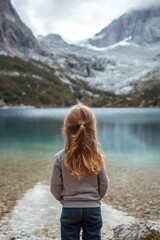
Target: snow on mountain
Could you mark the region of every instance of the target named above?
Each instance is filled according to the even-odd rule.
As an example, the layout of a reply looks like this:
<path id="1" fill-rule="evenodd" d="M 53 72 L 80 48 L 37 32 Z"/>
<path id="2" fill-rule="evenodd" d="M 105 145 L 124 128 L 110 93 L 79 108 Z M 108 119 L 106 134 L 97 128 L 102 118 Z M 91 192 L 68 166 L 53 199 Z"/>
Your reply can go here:
<path id="1" fill-rule="evenodd" d="M 133 83 L 135 82 L 143 76 L 152 71 L 156 68 L 160 66 L 160 58 L 157 57 L 160 52 L 160 45 L 149 47 L 145 47 L 139 46 L 132 42 L 130 37 L 127 38 L 120 42 L 105 48 L 99 50 L 99 49 L 95 47 L 91 47 L 88 43 L 80 43 L 80 47 L 78 46 L 70 45 L 63 41 L 58 43 L 60 47 L 56 47 L 57 43 L 52 37 L 52 40 L 45 37 L 41 40 L 41 48 L 45 51 L 53 62 L 61 66 L 61 70 L 69 77 L 79 80 L 83 80 L 87 82 L 91 87 L 95 87 L 102 90 L 114 92 L 116 94 L 127 94 L 131 93 L 134 89 Z M 44 46 L 42 43 L 46 43 Z M 52 52 L 53 56 L 50 56 Z"/>
<path id="2" fill-rule="evenodd" d="M 143 95 L 143 88 L 147 90 L 146 85 L 150 91 L 152 86 L 157 86 L 156 91 L 160 89 L 160 79 L 159 75 L 160 63 L 160 42 L 154 43 L 155 35 L 159 39 L 160 30 L 157 24 L 159 13 L 157 9 L 156 23 L 152 24 L 154 20 L 151 11 L 143 13 L 132 13 L 128 18 L 128 14 L 117 19 L 115 24 L 109 26 L 109 30 L 103 31 L 95 36 L 92 40 L 104 42 L 107 37 L 118 28 L 118 31 L 123 32 L 118 40 L 110 41 L 111 45 L 106 44 L 102 45 L 102 48 L 98 48 L 96 44 L 92 45 L 90 39 L 82 42 L 76 45 L 67 43 L 58 34 L 50 34 L 46 36 L 39 36 L 36 40 L 30 30 L 22 23 L 15 11 L 12 7 L 9 0 L 1 0 L 3 12 L 0 16 L 6 27 L 5 29 L 0 21 L 0 46 L 1 54 L 7 54 L 11 52 L 14 55 L 22 56 L 18 54 L 23 52 L 23 59 L 26 60 L 33 59 L 48 65 L 49 66 L 54 69 L 54 73 L 61 82 L 68 84 L 68 88 L 77 96 L 83 96 L 85 92 L 91 99 L 95 93 L 95 97 L 103 93 L 106 98 L 105 93 L 108 93 L 123 96 L 131 95 L 138 91 L 138 87 L 140 88 L 139 95 Z M 154 38 L 151 45 L 143 46 L 144 44 L 139 45 L 137 41 L 133 41 L 137 36 L 137 29 L 134 39 L 131 29 L 133 27 L 129 20 L 125 20 L 128 21 L 124 27 L 125 19 L 134 19 L 134 25 L 135 27 L 136 16 L 137 16 L 141 19 L 141 23 L 147 21 L 147 26 L 154 26 Z M 146 35 L 146 29 L 143 37 L 150 36 L 150 32 L 151 28 L 149 28 L 149 35 Z M 83 86 L 84 89 L 76 90 Z M 140 31 L 139 33 L 139 39 L 141 38 Z M 97 92 L 91 93 L 96 89 Z M 150 19 L 151 25 L 148 25 Z M 123 28 L 120 28 L 122 23 Z"/>
<path id="3" fill-rule="evenodd" d="M 82 47 L 90 49 L 97 51 L 103 51 L 114 48 L 118 46 L 125 46 L 136 45 L 134 46 L 138 45 L 134 43 L 131 41 L 131 36 L 128 37 L 119 42 L 112 45 L 106 47 L 102 47 L 100 48 L 93 45 L 92 45 L 88 39 L 86 40 L 77 42 L 77 44 L 75 45 Z M 94 37 L 93 38 L 93 39 L 97 39 L 97 36 L 96 36 Z"/>

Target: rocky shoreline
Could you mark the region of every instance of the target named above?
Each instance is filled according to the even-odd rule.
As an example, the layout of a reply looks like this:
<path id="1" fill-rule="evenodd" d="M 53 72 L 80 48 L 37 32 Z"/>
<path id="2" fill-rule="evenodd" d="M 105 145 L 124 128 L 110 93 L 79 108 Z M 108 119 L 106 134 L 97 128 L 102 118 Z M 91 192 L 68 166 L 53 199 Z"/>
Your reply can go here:
<path id="1" fill-rule="evenodd" d="M 123 224 L 118 226 L 114 229 L 112 229 L 105 235 L 103 235 L 101 239 L 104 240 L 160 240 L 160 228 L 153 225 L 147 224 L 143 222 L 135 222 L 135 223 L 128 225 Z M 60 240 L 59 235 L 60 234 L 57 234 L 49 236 L 44 236 L 46 237 L 40 236 L 40 237 L 33 234 L 30 234 L 23 232 L 19 233 L 13 233 L 9 235 L 8 236 L 6 232 L 7 237 L 1 239 L 4 240 L 51 240 Z"/>
<path id="2" fill-rule="evenodd" d="M 132 166 L 133 167 L 127 166 L 114 166 L 108 164 L 108 170 L 111 181 L 109 193 L 104 200 L 107 203 L 111 205 L 116 209 L 121 210 L 142 221 L 160 221 L 160 195 L 159 182 L 160 176 L 159 169 L 159 165 L 155 166 L 146 167 L 140 166 L 142 167 Z"/>
<path id="3" fill-rule="evenodd" d="M 22 198 L 23 199 L 18 200 L 16 205 L 8 216 L 5 217 L 1 223 L 0 240 L 14 240 L 18 239 L 25 240 L 49 240 L 53 239 L 56 240 L 60 240 L 59 221 L 61 210 L 61 205 L 55 200 L 54 200 L 49 191 L 49 186 L 44 183 L 38 183 L 31 189 L 26 192 Z M 110 206 L 103 203 L 102 206 L 103 223 L 102 234 L 102 240 L 160 240 L 160 222 L 142 222 L 134 218 L 129 216 L 123 212 L 115 210 Z"/>
<path id="4" fill-rule="evenodd" d="M 31 188 L 39 181 L 47 180 L 50 173 L 50 168 L 51 166 L 50 159 L 52 159 L 44 149 L 40 150 L 44 153 L 42 154 L 32 153 L 27 150 L 26 151 L 22 149 L 22 153 L 20 153 L 15 156 L 11 153 L 12 154 L 5 155 L 1 154 L 0 161 L 0 200 L 1 198 L 0 205 L 0 220 L 7 214 L 9 214 L 15 205 L 18 199 L 21 199 L 26 191 Z M 44 159 L 48 159 L 48 161 L 44 161 Z M 25 162 L 24 159 L 24 154 L 25 156 Z"/>
<path id="5" fill-rule="evenodd" d="M 53 224 L 55 216 L 54 212 L 56 208 L 52 203 L 53 199 L 48 190 L 47 197 L 43 188 L 34 193 L 35 186 L 37 186 L 37 182 L 40 182 L 48 187 L 52 167 L 51 156 L 48 152 L 43 149 L 39 154 L 27 151 L 15 156 L 5 158 L 4 160 L 1 154 L 0 173 L 0 214 L 0 240 L 13 240 L 17 239 L 28 240 L 48 240 L 52 239 L 57 240 L 59 239 L 59 216 L 57 215 L 56 223 Z M 159 230 L 160 218 L 159 220 L 160 210 L 159 198 L 160 194 L 159 189 L 159 179 L 160 175 L 158 166 L 150 168 L 141 167 L 137 168 L 132 166 L 132 168 L 123 166 L 117 166 L 106 164 L 111 182 L 108 194 L 104 200 L 104 204 L 109 205 L 118 210 L 113 210 L 108 207 L 103 218 L 105 223 L 102 233 L 102 239 L 105 240 L 145 240 L 160 240 Z M 31 200 L 33 204 L 37 197 L 45 197 L 42 201 L 45 205 L 41 207 L 41 213 L 45 214 L 45 217 L 39 215 L 39 208 L 36 215 L 35 209 L 39 204 L 39 198 L 34 207 L 34 210 L 24 202 L 26 195 L 29 192 L 32 196 Z M 38 228 L 36 223 L 48 217 L 49 216 L 51 217 L 45 222 L 41 221 Z M 27 225 L 29 223 L 25 223 L 25 218 L 33 224 L 31 226 Z M 37 219 L 35 223 L 35 230 L 33 226 L 35 215 Z M 49 211 L 45 213 L 46 206 L 49 206 Z M 131 217 L 127 216 L 124 212 L 128 213 Z M 19 216 L 19 211 L 23 215 Z M 24 156 L 25 155 L 26 159 L 24 162 Z M 33 211 L 34 216 L 31 215 Z M 50 215 L 51 212 L 53 216 Z"/>
<path id="6" fill-rule="evenodd" d="M 159 201 L 160 197 L 159 182 L 159 178 L 160 176 L 158 167 L 149 168 L 139 168 L 131 169 L 130 167 L 126 168 L 118 166 L 108 166 L 108 170 L 111 181 L 110 188 L 108 193 L 104 200 L 107 204 L 112 205 L 116 209 L 126 212 L 132 216 L 141 220 L 148 220 L 155 221 L 160 220 L 160 206 Z M 17 162 L 8 160 L 1 162 L 0 175 L 0 219 L 6 214 L 10 212 L 15 205 L 18 199 L 22 197 L 26 190 L 31 188 L 39 181 L 45 180 L 49 183 L 49 179 L 52 167 L 52 163 L 47 163 L 43 161 L 46 158 L 50 159 L 46 156 L 38 157 L 40 156 L 34 157 L 34 162 L 29 155 L 30 161 L 21 163 L 21 156 L 17 157 Z M 129 175 L 131 178 L 126 179 Z"/>

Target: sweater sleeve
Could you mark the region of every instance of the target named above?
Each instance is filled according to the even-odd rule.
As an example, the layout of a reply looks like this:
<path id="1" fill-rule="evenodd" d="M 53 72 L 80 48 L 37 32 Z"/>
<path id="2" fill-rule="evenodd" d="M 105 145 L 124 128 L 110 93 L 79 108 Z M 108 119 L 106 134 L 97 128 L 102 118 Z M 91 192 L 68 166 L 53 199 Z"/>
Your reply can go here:
<path id="1" fill-rule="evenodd" d="M 109 183 L 109 177 L 107 175 L 106 169 L 104 165 L 101 171 L 98 175 L 98 192 L 101 200 L 103 197 L 104 197 L 107 191 Z"/>
<path id="2" fill-rule="evenodd" d="M 55 162 L 53 166 L 53 170 L 52 172 L 51 181 L 50 190 L 53 196 L 59 201 L 63 200 L 62 199 L 61 192 L 62 192 L 63 184 L 62 177 L 62 173 L 60 165 L 59 160 L 58 158 L 55 158 Z"/>

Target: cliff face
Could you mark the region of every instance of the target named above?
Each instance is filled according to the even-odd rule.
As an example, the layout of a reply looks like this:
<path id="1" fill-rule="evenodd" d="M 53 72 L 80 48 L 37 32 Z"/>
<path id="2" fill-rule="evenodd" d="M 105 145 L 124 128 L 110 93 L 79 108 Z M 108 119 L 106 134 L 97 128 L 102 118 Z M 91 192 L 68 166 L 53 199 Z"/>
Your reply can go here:
<path id="1" fill-rule="evenodd" d="M 35 38 L 32 33 L 21 20 L 13 7 L 10 2 L 10 0 L 0 0 L 0 50 L 4 52 L 4 50 L 9 52 L 13 50 L 17 50 L 21 52 L 27 52 L 30 50 L 34 50 L 38 48 L 38 46 Z"/>
<path id="2" fill-rule="evenodd" d="M 160 42 L 160 7 L 156 8 L 154 8 L 142 10 L 138 10 L 126 13 L 119 18 L 115 20 L 109 25 L 101 31 L 95 35 L 95 38 L 91 39 L 89 39 L 89 42 L 93 45 L 99 47 L 104 47 L 115 44 L 116 43 L 121 41 L 126 38 L 129 38 L 135 43 L 143 46 L 153 44 Z"/>

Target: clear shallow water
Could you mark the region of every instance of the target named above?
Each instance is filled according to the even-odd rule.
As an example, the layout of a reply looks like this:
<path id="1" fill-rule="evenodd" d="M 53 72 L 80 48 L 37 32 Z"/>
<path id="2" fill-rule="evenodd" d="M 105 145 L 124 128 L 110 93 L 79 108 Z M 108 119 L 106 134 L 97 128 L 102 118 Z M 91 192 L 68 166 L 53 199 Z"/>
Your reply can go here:
<path id="1" fill-rule="evenodd" d="M 160 165 L 160 109 L 114 109 L 98 108 L 93 110 L 97 120 L 98 134 L 99 140 L 103 150 L 113 164 L 119 164 L 124 165 L 129 164 L 144 165 Z M 63 140 L 62 131 L 63 119 L 68 109 L 0 109 L 0 159 L 4 156 L 15 154 L 24 153 L 28 150 L 34 154 L 46 151 L 50 153 L 54 153 L 62 148 L 63 148 Z"/>
<path id="2" fill-rule="evenodd" d="M 53 239 L 60 240 L 59 235 L 60 235 L 59 230 L 60 226 L 59 225 L 59 221 L 61 213 L 61 206 L 58 201 L 55 200 L 51 195 L 49 190 L 49 186 L 39 183 L 34 186 L 34 188 L 30 189 L 24 194 L 23 198 L 18 201 L 16 205 L 11 214 L 10 218 L 8 222 L 8 227 L 7 234 L 0 234 L 1 240 L 12 239 L 29 239 L 27 238 L 21 238 L 25 233 L 33 235 L 31 239 L 37 239 L 35 235 L 42 238 L 40 239 L 46 239 L 48 240 Z M 117 226 L 121 224 L 132 223 L 135 219 L 127 215 L 121 211 L 117 211 L 110 206 L 105 205 L 107 204 L 102 204 L 103 227 L 102 230 L 102 239 L 106 239 L 106 236 L 109 237 L 109 231 Z"/>
<path id="3" fill-rule="evenodd" d="M 58 239 L 59 217 L 60 210 L 57 206 L 57 203 L 50 194 L 48 186 L 52 167 L 52 160 L 55 152 L 63 148 L 63 137 L 61 133 L 63 123 L 63 119 L 68 109 L 0 109 L 0 178 L 1 186 L 0 197 L 3 201 L 0 207 L 7 206 L 7 209 L 11 210 L 9 206 L 11 200 L 20 199 L 11 213 L 11 217 L 7 223 L 7 227 L 11 228 L 7 234 L 16 232 L 22 236 L 22 232 L 30 232 L 39 236 L 52 236 L 51 239 Z M 160 193 L 159 183 L 160 175 L 160 149 L 159 145 L 160 135 L 160 109 L 110 109 L 98 108 L 93 110 L 96 115 L 99 139 L 102 147 L 108 158 L 107 166 L 111 184 L 108 194 L 104 200 L 114 208 L 128 213 L 129 215 L 143 219 L 159 221 L 160 211 L 160 203 L 159 205 Z M 109 208 L 103 208 L 105 224 L 104 225 L 104 231 L 109 224 L 115 223 L 119 224 L 117 220 L 122 223 L 123 220 L 128 222 L 129 219 L 119 212 Z M 23 198 L 21 192 L 29 189 L 26 193 Z M 4 239 L 9 235 L 3 234 Z M 34 185 L 38 182 L 43 182 L 41 184 Z M 32 215 L 31 212 L 35 213 L 33 219 Z M 24 223 L 19 226 L 20 222 Z M 38 206 L 36 210 L 35 206 Z"/>

